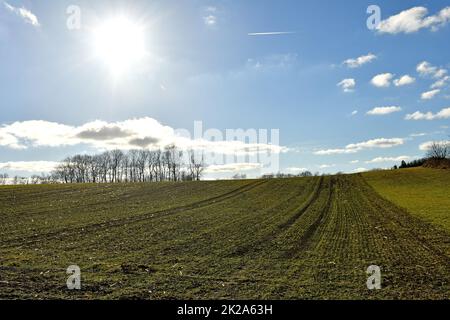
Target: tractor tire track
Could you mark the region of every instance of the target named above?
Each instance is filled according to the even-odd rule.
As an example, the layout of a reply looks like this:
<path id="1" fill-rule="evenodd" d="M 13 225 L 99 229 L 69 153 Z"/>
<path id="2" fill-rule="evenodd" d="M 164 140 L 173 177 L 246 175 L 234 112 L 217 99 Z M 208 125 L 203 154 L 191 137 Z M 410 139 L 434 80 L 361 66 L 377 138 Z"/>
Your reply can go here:
<path id="1" fill-rule="evenodd" d="M 295 214 L 282 224 L 277 225 L 275 229 L 272 233 L 268 234 L 262 238 L 260 238 L 256 241 L 237 248 L 229 256 L 240 256 L 245 254 L 251 251 L 258 251 L 262 244 L 266 243 L 271 241 L 286 230 L 290 228 L 317 200 L 322 189 L 324 180 L 324 176 L 320 177 L 320 178 L 318 183 L 311 195 L 306 202 Z"/>
<path id="2" fill-rule="evenodd" d="M 0 248 L 5 248 L 13 246 L 19 246 L 36 242 L 68 236 L 83 233 L 91 232 L 114 227 L 119 227 L 128 224 L 140 222 L 151 219 L 170 216 L 184 211 L 188 211 L 213 205 L 223 202 L 236 197 L 242 194 L 251 191 L 257 187 L 267 183 L 267 180 L 258 180 L 221 195 L 186 205 L 157 211 L 124 218 L 116 219 L 104 222 L 97 223 L 71 228 L 66 228 L 53 232 L 6 240 L 0 244 Z"/>
<path id="3" fill-rule="evenodd" d="M 334 177 L 330 178 L 328 194 L 326 202 L 324 206 L 316 220 L 312 223 L 302 235 L 299 240 L 292 249 L 286 251 L 283 255 L 283 257 L 289 259 L 297 257 L 308 249 L 311 243 L 313 237 L 317 232 L 318 228 L 323 224 L 331 209 L 333 203 L 334 189 L 334 183 L 335 185 Z"/>

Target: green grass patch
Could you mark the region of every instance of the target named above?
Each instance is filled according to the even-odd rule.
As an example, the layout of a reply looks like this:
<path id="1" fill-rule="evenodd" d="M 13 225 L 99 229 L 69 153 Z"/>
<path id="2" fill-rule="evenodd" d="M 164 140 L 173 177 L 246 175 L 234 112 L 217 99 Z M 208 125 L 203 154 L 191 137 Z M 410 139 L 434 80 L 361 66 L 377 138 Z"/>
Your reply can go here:
<path id="1" fill-rule="evenodd" d="M 370 185 L 382 196 L 388 200 L 407 210 L 412 214 L 434 224 L 443 227 L 450 232 L 450 170 L 433 169 L 423 168 L 413 168 L 391 171 L 381 171 L 365 173 L 362 175 Z"/>

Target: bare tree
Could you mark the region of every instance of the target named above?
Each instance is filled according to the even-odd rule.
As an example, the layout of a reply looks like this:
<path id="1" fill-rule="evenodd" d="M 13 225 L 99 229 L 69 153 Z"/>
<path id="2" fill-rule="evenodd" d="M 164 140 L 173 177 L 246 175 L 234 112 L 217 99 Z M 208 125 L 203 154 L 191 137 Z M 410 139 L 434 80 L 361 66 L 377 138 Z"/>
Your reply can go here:
<path id="1" fill-rule="evenodd" d="M 145 182 L 146 178 L 145 175 L 147 166 L 147 162 L 149 158 L 149 154 L 147 150 L 139 150 L 137 156 L 137 165 L 138 181 L 141 182 Z"/>
<path id="2" fill-rule="evenodd" d="M 100 160 L 99 158 L 100 164 L 101 180 L 103 183 L 107 183 L 108 181 L 108 174 L 110 178 L 111 177 L 110 170 L 109 170 L 111 162 L 111 156 L 110 152 L 107 151 L 100 155 Z"/>
<path id="3" fill-rule="evenodd" d="M 130 181 L 132 182 L 136 182 L 138 181 L 137 176 L 138 176 L 137 172 L 138 152 L 137 150 L 130 150 L 127 155 L 129 158 L 129 171 Z"/>
<path id="4" fill-rule="evenodd" d="M 114 183 L 119 182 L 119 176 L 118 172 L 120 167 L 121 162 L 124 156 L 123 152 L 120 150 L 114 150 L 110 152 L 110 168 L 111 174 L 110 172 L 111 179 L 110 177 L 110 182 Z"/>
<path id="5" fill-rule="evenodd" d="M 433 142 L 429 148 L 426 156 L 430 159 L 438 160 L 442 160 L 447 158 L 450 157 L 450 143 L 448 142 Z"/>
<path id="6" fill-rule="evenodd" d="M 170 145 L 166 147 L 166 161 L 168 166 L 169 174 L 169 180 L 176 181 L 181 180 L 180 177 L 180 172 L 182 165 L 183 152 L 180 150 L 174 145 Z"/>
<path id="7" fill-rule="evenodd" d="M 4 173 L 6 174 L 0 174 L 0 185 L 5 185 L 7 182 L 9 177 L 8 174 Z"/>
<path id="8" fill-rule="evenodd" d="M 189 150 L 188 155 L 189 153 L 189 171 L 192 178 L 192 180 L 196 180 L 199 181 L 205 169 L 205 166 L 204 155 L 202 152 L 201 156 L 197 156 L 194 150 Z"/>
<path id="9" fill-rule="evenodd" d="M 163 181 L 164 179 L 163 159 L 163 154 L 161 150 L 159 149 L 155 151 L 154 150 L 152 159 L 153 163 L 153 173 L 155 176 L 155 181 Z"/>

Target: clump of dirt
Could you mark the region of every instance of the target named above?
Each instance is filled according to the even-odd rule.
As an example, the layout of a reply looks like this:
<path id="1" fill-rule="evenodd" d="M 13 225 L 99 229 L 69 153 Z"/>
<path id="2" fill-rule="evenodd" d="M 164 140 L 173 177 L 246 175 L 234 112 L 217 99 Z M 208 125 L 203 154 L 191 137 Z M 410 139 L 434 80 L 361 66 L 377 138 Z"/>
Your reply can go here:
<path id="1" fill-rule="evenodd" d="M 423 167 L 429 168 L 440 169 L 450 169 L 450 159 L 429 159 L 424 163 Z"/>

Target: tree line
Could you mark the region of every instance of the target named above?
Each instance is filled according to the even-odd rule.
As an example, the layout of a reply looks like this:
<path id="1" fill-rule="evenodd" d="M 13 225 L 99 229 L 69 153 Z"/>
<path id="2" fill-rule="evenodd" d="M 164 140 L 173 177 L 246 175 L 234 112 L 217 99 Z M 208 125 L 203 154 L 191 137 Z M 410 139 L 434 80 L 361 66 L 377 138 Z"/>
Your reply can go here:
<path id="1" fill-rule="evenodd" d="M 264 174 L 262 177 L 261 175 L 261 179 L 284 179 L 288 178 L 305 177 L 311 177 L 313 176 L 313 173 L 309 171 L 304 171 L 297 174 L 293 174 L 280 172 L 276 174 L 268 173 L 270 174 Z M 318 176 L 321 174 L 318 172 L 317 171 L 314 175 L 314 176 Z"/>
<path id="2" fill-rule="evenodd" d="M 163 149 L 153 150 L 131 150 L 126 152 L 118 149 L 94 155 L 74 155 L 63 160 L 50 174 L 34 175 L 28 178 L 16 176 L 11 178 L 6 174 L 0 174 L 0 185 L 13 184 L 79 183 L 115 183 L 138 182 L 183 181 L 197 181 L 201 179 L 206 168 L 204 154 L 192 150 L 184 151 L 171 144 Z M 402 161 L 400 166 L 395 165 L 392 169 L 399 169 L 423 166 L 430 162 L 450 161 L 450 142 L 433 142 L 429 148 L 425 158 L 414 160 L 410 162 Z M 282 173 L 274 174 L 265 174 L 261 178 L 265 179 L 313 176 L 312 172 L 306 171 L 295 175 Z M 236 174 L 232 179 L 247 179 L 245 174 Z"/>
<path id="3" fill-rule="evenodd" d="M 161 150 L 131 150 L 127 152 L 120 150 L 107 151 L 96 155 L 75 155 L 67 158 L 62 161 L 51 174 L 51 180 L 64 183 L 120 183 L 137 182 L 186 181 L 199 181 L 203 175 L 205 167 L 204 155 L 191 150 L 184 152 L 174 145 L 170 145 Z"/>
<path id="4" fill-rule="evenodd" d="M 450 160 L 450 142 L 433 142 L 429 147 L 427 152 L 424 158 L 418 159 L 408 162 L 403 160 L 399 166 L 395 165 L 393 168 L 394 170 L 401 169 L 419 167 L 423 166 L 428 163 L 437 163 Z"/>

